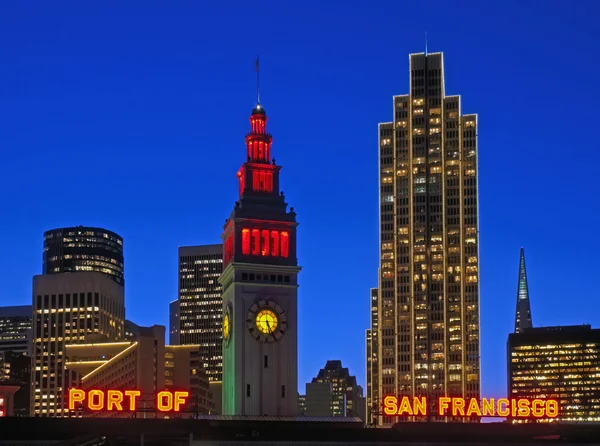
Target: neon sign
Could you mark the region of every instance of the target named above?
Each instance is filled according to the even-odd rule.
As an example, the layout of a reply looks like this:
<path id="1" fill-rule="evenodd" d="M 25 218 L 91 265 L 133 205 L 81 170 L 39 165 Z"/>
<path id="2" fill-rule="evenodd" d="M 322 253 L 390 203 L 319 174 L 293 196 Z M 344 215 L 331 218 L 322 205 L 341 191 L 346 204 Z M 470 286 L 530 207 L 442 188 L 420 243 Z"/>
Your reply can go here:
<path id="1" fill-rule="evenodd" d="M 137 410 L 138 399 L 141 395 L 140 390 L 98 390 L 96 389 L 87 391 L 82 389 L 72 388 L 69 391 L 69 410 L 75 410 L 78 404 L 82 404 L 88 409 L 92 411 L 128 411 L 133 412 Z M 161 391 L 156 394 L 156 407 L 158 411 L 165 412 L 179 412 L 189 396 L 189 392 L 185 391 Z"/>
<path id="2" fill-rule="evenodd" d="M 439 397 L 437 415 L 442 416 L 467 417 L 500 417 L 523 418 L 554 418 L 558 416 L 559 407 L 557 400 L 535 399 L 505 399 L 483 398 L 481 402 L 474 398 L 469 399 L 453 397 Z M 426 416 L 428 412 L 428 406 L 426 397 L 418 397 L 410 398 L 406 395 L 400 398 L 393 396 L 385 396 L 383 402 L 383 414 L 391 416 Z"/>

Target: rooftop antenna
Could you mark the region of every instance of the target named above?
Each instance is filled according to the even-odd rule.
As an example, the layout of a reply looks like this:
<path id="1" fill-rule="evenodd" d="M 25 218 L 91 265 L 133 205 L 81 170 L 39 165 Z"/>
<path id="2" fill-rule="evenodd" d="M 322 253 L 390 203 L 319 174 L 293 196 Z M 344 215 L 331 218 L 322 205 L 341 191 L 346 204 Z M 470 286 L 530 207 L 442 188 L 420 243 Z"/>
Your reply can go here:
<path id="1" fill-rule="evenodd" d="M 257 54 L 257 58 L 255 64 L 255 68 L 257 75 L 257 104 L 260 104 L 260 84 L 259 65 L 259 57 Z"/>
<path id="2" fill-rule="evenodd" d="M 428 53 L 427 48 L 427 31 L 425 31 L 425 55 L 426 57 Z"/>

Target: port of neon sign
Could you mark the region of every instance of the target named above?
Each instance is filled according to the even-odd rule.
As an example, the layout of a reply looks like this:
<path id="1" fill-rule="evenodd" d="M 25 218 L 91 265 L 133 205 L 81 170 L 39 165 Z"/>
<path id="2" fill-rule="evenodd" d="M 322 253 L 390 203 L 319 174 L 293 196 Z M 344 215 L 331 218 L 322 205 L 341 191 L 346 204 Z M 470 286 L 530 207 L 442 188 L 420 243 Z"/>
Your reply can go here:
<path id="1" fill-rule="evenodd" d="M 141 391 L 137 390 L 85 390 L 74 388 L 70 388 L 68 397 L 69 410 L 75 410 L 81 404 L 88 409 L 92 411 L 126 411 L 135 412 L 137 408 L 138 399 L 141 395 Z M 185 391 L 161 391 L 156 394 L 156 407 L 158 411 L 165 412 L 179 412 L 189 396 L 189 392 Z"/>
<path id="2" fill-rule="evenodd" d="M 437 415 L 442 416 L 467 417 L 489 417 L 534 418 L 557 418 L 559 406 L 557 400 L 533 399 L 505 399 L 483 398 L 481 402 L 474 398 L 468 399 L 453 397 L 439 397 L 438 402 L 438 408 Z M 399 397 L 391 396 L 385 396 L 383 402 L 383 411 L 385 415 L 396 416 L 426 416 L 428 412 L 428 406 L 426 397 L 415 397 L 411 400 L 408 396 Z"/>

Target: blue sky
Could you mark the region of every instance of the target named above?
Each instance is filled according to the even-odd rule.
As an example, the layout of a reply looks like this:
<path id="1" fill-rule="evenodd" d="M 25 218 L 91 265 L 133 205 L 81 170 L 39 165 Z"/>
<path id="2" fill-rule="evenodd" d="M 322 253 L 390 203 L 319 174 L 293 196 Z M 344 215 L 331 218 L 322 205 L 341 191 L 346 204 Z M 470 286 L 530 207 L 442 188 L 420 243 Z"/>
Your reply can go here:
<path id="1" fill-rule="evenodd" d="M 484 395 L 497 396 L 505 393 L 505 342 L 514 320 L 519 248 L 525 246 L 534 325 L 590 323 L 600 327 L 600 300 L 597 286 L 599 209 L 597 120 L 600 95 L 598 76 L 599 7 L 595 2 L 513 1 L 491 2 L 301 2 L 134 2 L 19 2 L 15 0 L 0 4 L 0 189 L 0 230 L 4 237 L 0 259 L 0 305 L 29 302 L 32 276 L 41 272 L 42 234 L 47 229 L 71 225 L 94 225 L 113 230 L 125 238 L 127 316 L 140 324 L 168 324 L 168 302 L 177 296 L 177 246 L 218 242 L 223 223 L 237 198 L 236 172 L 245 157 L 243 140 L 255 99 L 254 58 L 261 54 L 261 101 L 269 114 L 274 156 L 282 166 L 282 188 L 299 219 L 300 308 L 299 375 L 301 388 L 329 359 L 340 359 L 365 384 L 365 331 L 369 323 L 369 288 L 377 284 L 378 248 L 377 123 L 392 120 L 392 95 L 408 93 L 408 54 L 424 51 L 427 30 L 429 52 L 444 51 L 447 94 L 462 94 L 463 113 L 479 113 L 482 357 Z"/>

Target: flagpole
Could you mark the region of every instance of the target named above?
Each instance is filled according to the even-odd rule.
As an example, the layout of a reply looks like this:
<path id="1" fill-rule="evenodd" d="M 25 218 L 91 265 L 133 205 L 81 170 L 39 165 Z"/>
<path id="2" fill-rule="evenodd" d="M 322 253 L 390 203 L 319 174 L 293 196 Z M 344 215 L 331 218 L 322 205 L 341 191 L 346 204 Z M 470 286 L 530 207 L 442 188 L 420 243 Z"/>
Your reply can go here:
<path id="1" fill-rule="evenodd" d="M 257 56 L 256 63 L 257 81 L 257 103 L 260 104 L 260 82 L 259 63 L 259 56 Z"/>

